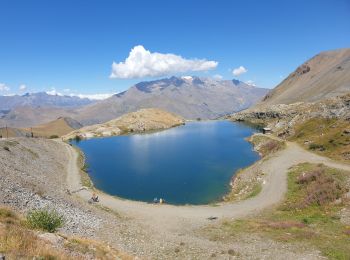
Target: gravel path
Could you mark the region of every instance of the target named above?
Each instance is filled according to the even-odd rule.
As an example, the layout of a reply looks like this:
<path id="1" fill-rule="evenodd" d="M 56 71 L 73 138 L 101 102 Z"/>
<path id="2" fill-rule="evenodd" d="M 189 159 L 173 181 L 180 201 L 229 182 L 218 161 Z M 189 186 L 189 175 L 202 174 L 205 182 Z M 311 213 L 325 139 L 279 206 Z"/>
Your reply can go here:
<path id="1" fill-rule="evenodd" d="M 220 226 L 225 219 L 239 218 L 256 213 L 267 207 L 273 206 L 282 199 L 286 188 L 286 173 L 289 167 L 305 161 L 317 163 L 321 162 L 333 167 L 350 170 L 350 166 L 337 163 L 306 151 L 294 144 L 290 143 L 285 150 L 277 153 L 273 156 L 262 160 L 251 166 L 245 171 L 255 171 L 260 168 L 264 173 L 265 182 L 262 192 L 254 198 L 239 202 L 213 205 L 187 206 L 157 205 L 125 200 L 100 193 L 101 202 L 92 204 L 87 203 L 92 194 L 92 190 L 81 190 L 81 183 L 79 169 L 77 165 L 78 155 L 77 151 L 69 145 L 60 141 L 26 138 L 0 140 L 0 204 L 4 204 L 25 212 L 31 208 L 52 207 L 63 213 L 68 222 L 60 232 L 77 235 L 103 241 L 124 252 L 146 259 L 281 259 L 321 259 L 318 251 L 305 245 L 299 244 L 288 244 L 270 239 L 256 236 L 248 232 L 240 234 L 238 239 L 233 238 L 229 241 L 213 240 L 205 231 L 208 226 Z M 79 192 L 74 192 L 70 195 L 66 193 L 67 189 Z M 208 217 L 217 217 L 217 220 L 208 220 Z"/>
<path id="2" fill-rule="evenodd" d="M 286 149 L 280 151 L 270 158 L 258 161 L 256 164 L 246 169 L 247 172 L 254 167 L 258 167 L 265 173 L 262 190 L 257 196 L 243 201 L 231 203 L 222 203 L 214 205 L 187 206 L 158 205 L 150 204 L 122 199 L 104 194 L 99 194 L 100 200 L 100 204 L 122 214 L 145 223 L 155 230 L 171 231 L 171 232 L 183 230 L 185 228 L 190 228 L 199 227 L 209 223 L 208 217 L 216 217 L 218 221 L 225 219 L 234 219 L 239 218 L 256 213 L 266 208 L 273 206 L 281 201 L 287 189 L 287 173 L 289 168 L 297 164 L 305 162 L 316 163 L 322 163 L 331 167 L 350 171 L 350 165 L 346 165 L 312 153 L 305 150 L 295 143 L 287 143 Z M 81 186 L 77 164 L 77 152 L 70 146 L 66 145 L 67 149 L 70 154 L 70 158 L 67 179 L 71 190 L 78 190 Z M 86 201 L 91 197 L 91 191 L 83 190 L 76 193 Z"/>

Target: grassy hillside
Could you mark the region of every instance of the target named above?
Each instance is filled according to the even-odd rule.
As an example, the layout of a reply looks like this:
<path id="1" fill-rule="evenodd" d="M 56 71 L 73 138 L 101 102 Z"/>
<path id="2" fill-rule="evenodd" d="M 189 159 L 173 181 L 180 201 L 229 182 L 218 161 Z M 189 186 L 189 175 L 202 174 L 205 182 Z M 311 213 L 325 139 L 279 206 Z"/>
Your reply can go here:
<path id="1" fill-rule="evenodd" d="M 57 119 L 48 123 L 40 125 L 30 128 L 25 128 L 24 130 L 28 132 L 32 130 L 35 136 L 48 137 L 58 136 L 59 137 L 68 133 L 78 128 L 75 127 L 79 126 L 79 123 L 69 118 L 68 118 L 61 117 Z"/>
<path id="2" fill-rule="evenodd" d="M 4 127 L 0 129 L 0 135 L 3 137 L 22 137 L 29 136 L 33 133 L 34 137 L 56 138 L 71 132 L 78 128 L 82 127 L 80 123 L 70 118 L 65 117 L 61 117 L 57 119 L 44 124 L 39 125 L 31 127 L 23 128 L 18 128 L 8 127 L 7 129 Z"/>
<path id="3" fill-rule="evenodd" d="M 306 121 L 307 122 L 300 123 L 295 126 L 295 132 L 291 139 L 292 141 L 296 141 L 302 145 L 307 149 L 311 150 L 317 153 L 334 159 L 341 160 L 345 162 L 350 162 L 350 125 L 348 121 L 335 119 L 314 118 Z"/>
<path id="4" fill-rule="evenodd" d="M 305 163 L 297 166 L 290 170 L 288 177 L 288 190 L 285 200 L 275 210 L 269 210 L 258 216 L 234 221 L 226 221 L 219 228 L 215 227 L 208 228 L 205 232 L 212 240 L 222 240 L 227 242 L 235 237 L 239 237 L 249 230 L 250 234 L 275 240 L 283 243 L 294 244 L 301 244 L 307 248 L 317 248 L 326 256 L 331 259 L 349 259 L 350 253 L 349 238 L 350 240 L 350 214 L 349 210 L 350 202 L 346 195 L 349 191 L 349 185 L 350 173 L 329 168 L 322 165 L 315 165 Z"/>

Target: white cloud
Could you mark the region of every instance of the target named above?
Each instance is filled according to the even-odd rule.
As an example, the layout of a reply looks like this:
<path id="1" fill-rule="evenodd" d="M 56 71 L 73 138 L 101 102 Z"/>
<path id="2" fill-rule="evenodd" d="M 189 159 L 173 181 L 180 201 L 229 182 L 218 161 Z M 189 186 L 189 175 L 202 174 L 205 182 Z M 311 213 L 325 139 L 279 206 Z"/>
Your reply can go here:
<path id="1" fill-rule="evenodd" d="M 10 89 L 6 84 L 2 83 L 0 83 L 0 91 L 9 91 Z"/>
<path id="2" fill-rule="evenodd" d="M 70 96 L 76 96 L 80 98 L 87 98 L 91 100 L 103 100 L 108 98 L 116 94 L 116 93 L 111 94 L 105 93 L 101 93 L 103 94 L 70 94 Z"/>
<path id="3" fill-rule="evenodd" d="M 19 87 L 19 90 L 22 91 L 26 90 L 27 86 L 25 84 L 21 84 Z"/>
<path id="4" fill-rule="evenodd" d="M 217 80 L 222 80 L 223 78 L 223 76 L 219 74 L 215 74 L 214 76 L 213 74 L 213 78 Z"/>
<path id="5" fill-rule="evenodd" d="M 238 76 L 242 74 L 247 72 L 248 71 L 245 67 L 241 66 L 238 68 L 233 69 L 232 73 L 233 73 L 234 76 Z"/>
<path id="6" fill-rule="evenodd" d="M 249 80 L 245 82 L 247 85 L 254 86 L 254 87 L 257 85 L 253 82 L 255 81 Z"/>
<path id="7" fill-rule="evenodd" d="M 51 90 L 50 91 L 46 91 L 47 94 L 50 95 L 55 95 L 62 96 L 64 95 L 59 92 L 57 92 L 55 88 L 51 88 Z"/>
<path id="8" fill-rule="evenodd" d="M 66 94 L 62 94 L 62 93 L 57 91 L 53 86 L 50 91 L 46 91 L 47 94 L 50 95 L 66 96 L 83 98 L 87 98 L 91 100 L 101 100 L 106 99 L 112 96 L 117 93 L 107 93 L 89 94 L 83 94 L 71 93 L 73 92 L 69 89 L 63 89 L 63 92 Z"/>
<path id="9" fill-rule="evenodd" d="M 124 62 L 118 62 L 120 63 L 113 62 L 110 78 L 117 78 L 126 79 L 146 77 L 152 77 L 163 76 L 175 73 L 193 71 L 205 71 L 217 68 L 218 62 L 214 61 L 210 61 L 203 59 L 186 59 L 180 56 L 173 54 L 152 53 L 141 45 L 138 45 L 133 48 Z"/>

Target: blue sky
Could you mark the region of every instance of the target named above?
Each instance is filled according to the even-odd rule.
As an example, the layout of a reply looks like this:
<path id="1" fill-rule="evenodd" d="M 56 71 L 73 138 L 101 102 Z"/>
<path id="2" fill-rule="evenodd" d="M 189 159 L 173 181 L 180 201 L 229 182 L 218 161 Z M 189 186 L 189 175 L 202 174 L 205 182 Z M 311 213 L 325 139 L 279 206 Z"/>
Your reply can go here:
<path id="1" fill-rule="evenodd" d="M 31 92 L 54 89 L 59 92 L 69 92 L 89 94 L 120 92 L 138 81 L 174 75 L 192 75 L 207 76 L 220 75 L 225 79 L 237 78 L 244 81 L 252 80 L 259 86 L 272 88 L 300 64 L 320 51 L 339 48 L 350 47 L 350 0 L 266 1 L 207 1 L 203 0 L 149 1 L 95 1 L 89 0 L 61 1 L 31 0 L 33 1 L 0 0 L 0 84 L 1 94 L 20 93 L 19 86 L 24 84 L 22 92 L 27 91 Z M 139 78 L 132 78 L 137 72 L 127 74 L 126 79 L 111 78 L 112 63 L 124 62 L 132 48 L 141 45 L 152 53 L 173 54 L 183 57 L 185 63 L 195 59 L 217 62 L 216 66 L 207 65 L 208 71 L 178 72 L 173 67 L 152 78 L 145 73 Z M 232 74 L 232 70 L 242 66 L 248 71 L 236 77 Z M 119 67 L 124 71 L 131 68 Z"/>

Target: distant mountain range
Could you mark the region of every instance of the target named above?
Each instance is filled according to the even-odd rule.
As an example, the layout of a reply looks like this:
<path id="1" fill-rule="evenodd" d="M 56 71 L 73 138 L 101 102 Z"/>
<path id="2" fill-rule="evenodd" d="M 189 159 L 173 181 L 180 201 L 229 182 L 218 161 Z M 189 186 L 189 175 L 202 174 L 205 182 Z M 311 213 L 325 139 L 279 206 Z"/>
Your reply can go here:
<path id="1" fill-rule="evenodd" d="M 86 98 L 81 98 L 73 96 L 50 95 L 45 92 L 40 92 L 36 93 L 27 93 L 23 95 L 4 96 L 0 96 L 0 110 L 10 110 L 19 107 L 27 106 L 34 107 L 46 107 L 69 108 L 75 108 L 93 103 L 95 102 Z"/>
<path id="2" fill-rule="evenodd" d="M 153 81 L 141 82 L 129 88 L 128 90 L 101 101 L 92 101 L 88 99 L 82 99 L 78 97 L 51 95 L 42 92 L 38 93 L 28 94 L 21 96 L 0 96 L 0 126 L 5 124 L 15 127 L 26 127 L 45 123 L 56 119 L 59 117 L 71 117 L 85 125 L 101 123 L 114 119 L 126 113 L 136 111 L 143 108 L 159 108 L 179 115 L 187 119 L 211 119 L 247 108 L 259 101 L 268 91 L 267 89 L 255 87 L 238 80 L 217 80 L 210 78 L 188 77 L 173 77 Z"/>
<path id="3" fill-rule="evenodd" d="M 153 81 L 141 82 L 133 86 L 126 91 L 115 95 L 105 100 L 81 108 L 76 110 L 77 114 L 74 118 L 85 125 L 105 122 L 115 118 L 123 114 L 145 108 L 159 108 L 179 115 L 187 119 L 212 119 L 247 108 L 259 101 L 268 91 L 267 89 L 255 87 L 238 80 L 216 80 L 212 78 L 201 78 L 193 76 L 185 77 L 173 77 Z"/>
<path id="4" fill-rule="evenodd" d="M 0 96 L 0 128 L 6 125 L 14 127 L 26 127 L 46 123 L 56 119 L 59 117 L 68 117 L 74 115 L 74 110 L 80 107 L 95 103 L 96 102 L 86 98 L 81 98 L 73 96 L 50 95 L 45 92 L 40 92 L 36 93 L 27 93 L 23 95 L 4 96 Z"/>

